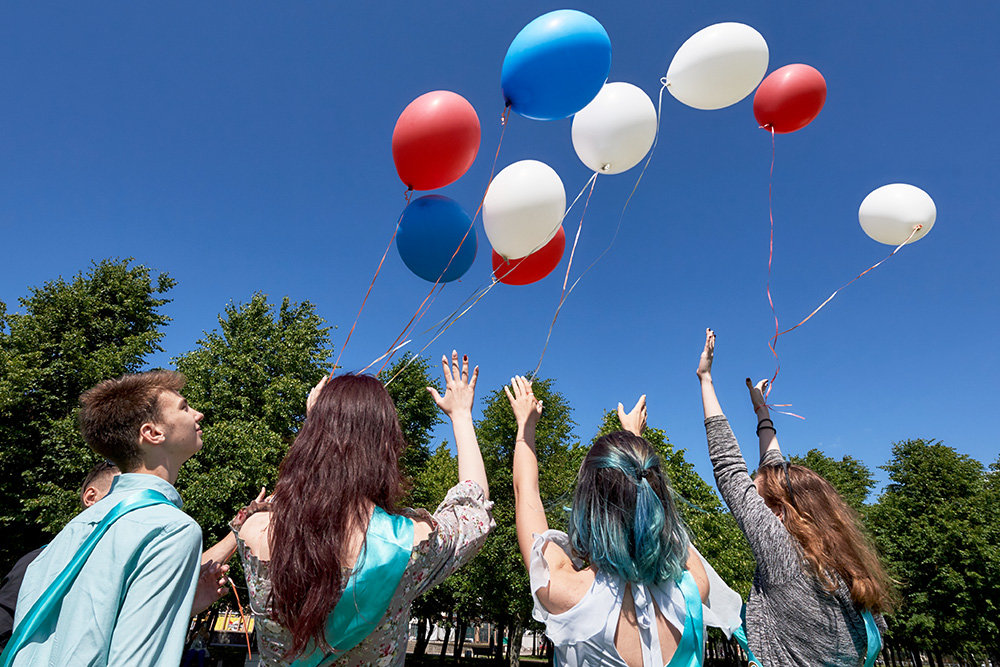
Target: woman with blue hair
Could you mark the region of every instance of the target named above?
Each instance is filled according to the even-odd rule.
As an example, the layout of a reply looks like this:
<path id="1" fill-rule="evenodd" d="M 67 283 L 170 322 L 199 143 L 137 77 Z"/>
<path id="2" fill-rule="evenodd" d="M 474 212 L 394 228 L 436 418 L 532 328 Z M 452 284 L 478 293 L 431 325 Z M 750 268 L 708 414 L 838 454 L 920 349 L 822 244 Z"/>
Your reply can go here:
<path id="1" fill-rule="evenodd" d="M 529 575 L 534 604 L 533 617 L 546 625 L 546 633 L 555 646 L 556 664 L 561 667 L 605 666 L 612 667 L 691 667 L 703 664 L 705 624 L 715 625 L 728 631 L 739 626 L 740 597 L 725 585 L 691 545 L 687 530 L 674 504 L 667 476 L 653 447 L 640 436 L 646 420 L 645 396 L 628 415 L 619 404 L 619 416 L 625 429 L 597 438 L 580 467 L 570 512 L 569 534 L 549 529 L 539 492 L 534 433 L 542 408 L 526 378 L 516 377 L 505 389 L 518 425 L 513 464 L 517 540 Z"/>

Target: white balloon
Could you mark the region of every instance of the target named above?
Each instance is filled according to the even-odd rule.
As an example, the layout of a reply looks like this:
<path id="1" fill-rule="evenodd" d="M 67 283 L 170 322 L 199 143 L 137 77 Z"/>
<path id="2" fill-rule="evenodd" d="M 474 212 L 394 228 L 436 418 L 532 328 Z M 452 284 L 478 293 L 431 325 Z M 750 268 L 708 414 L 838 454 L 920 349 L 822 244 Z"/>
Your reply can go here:
<path id="1" fill-rule="evenodd" d="M 916 186 L 900 183 L 884 185 L 870 193 L 862 202 L 859 209 L 859 221 L 866 234 L 873 239 L 887 245 L 898 246 L 909 238 L 908 244 L 917 241 L 928 233 L 936 220 L 936 207 L 931 197 L 924 191 Z M 917 224 L 922 227 L 914 234 L 914 228 Z"/>
<path id="2" fill-rule="evenodd" d="M 737 103 L 751 93 L 762 80 L 767 70 L 769 55 L 767 43 L 754 28 L 741 23 L 728 22 L 711 25 L 697 32 L 681 45 L 670 64 L 666 76 L 667 88 L 675 98 L 691 107 L 707 110 L 718 109 Z"/>
<path id="3" fill-rule="evenodd" d="M 517 259 L 528 255 L 545 245 L 557 232 L 565 215 L 566 197 L 563 184 L 557 173 L 549 166 L 537 160 L 523 160 L 510 165 L 497 174 L 488 188 L 483 204 L 483 220 L 486 233 L 494 250 L 506 259 Z"/>
<path id="4" fill-rule="evenodd" d="M 575 115 L 572 124 L 572 142 L 577 155 L 586 166 L 596 172 L 604 174 L 615 174 L 623 172 L 638 164 L 652 147 L 656 132 L 656 110 L 649 96 L 639 88 L 629 83 L 616 82 L 605 84 L 594 99 Z"/>

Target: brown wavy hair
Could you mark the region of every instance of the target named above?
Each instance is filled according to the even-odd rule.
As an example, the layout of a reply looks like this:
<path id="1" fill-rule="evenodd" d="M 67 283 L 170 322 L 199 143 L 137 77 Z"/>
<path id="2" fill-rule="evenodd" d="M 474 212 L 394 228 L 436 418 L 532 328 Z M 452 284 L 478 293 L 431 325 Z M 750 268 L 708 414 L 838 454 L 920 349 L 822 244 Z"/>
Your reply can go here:
<path id="1" fill-rule="evenodd" d="M 314 645 L 323 650 L 331 650 L 324 633 L 326 621 L 342 595 L 342 569 L 351 565 L 344 550 L 352 535 L 367 527 L 373 505 L 395 514 L 406 487 L 397 462 L 406 444 L 393 401 L 380 381 L 370 376 L 347 374 L 331 379 L 320 393 L 303 426 L 280 466 L 272 507 L 270 527 L 271 560 L 269 566 L 272 589 L 270 598 L 271 616 L 291 633 L 292 641 L 287 656 L 295 656 Z"/>
<path id="2" fill-rule="evenodd" d="M 828 592 L 834 591 L 838 585 L 831 573 L 835 573 L 847 584 L 852 601 L 861 608 L 882 613 L 890 612 L 894 606 L 896 597 L 894 585 L 882 564 L 875 547 L 862 527 L 860 517 L 843 499 L 826 479 L 805 466 L 789 464 L 787 481 L 782 466 L 764 466 L 757 470 L 757 489 L 768 507 L 784 510 L 783 524 L 801 547 L 804 557 L 813 573 Z M 794 502 L 789 499 L 788 484 L 791 485 Z"/>

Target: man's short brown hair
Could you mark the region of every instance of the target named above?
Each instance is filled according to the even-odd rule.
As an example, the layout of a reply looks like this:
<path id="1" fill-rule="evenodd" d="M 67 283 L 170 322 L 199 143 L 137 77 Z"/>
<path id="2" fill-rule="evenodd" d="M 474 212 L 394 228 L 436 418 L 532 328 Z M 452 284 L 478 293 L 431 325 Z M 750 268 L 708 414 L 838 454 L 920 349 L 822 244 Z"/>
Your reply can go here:
<path id="1" fill-rule="evenodd" d="M 93 451 L 111 461 L 123 472 L 129 472 L 137 468 L 142 461 L 138 447 L 139 430 L 143 423 L 157 420 L 159 416 L 159 395 L 165 391 L 179 392 L 186 380 L 183 375 L 175 371 L 158 370 L 137 374 L 124 375 L 120 378 L 105 380 L 81 395 L 80 427 L 83 438 Z"/>

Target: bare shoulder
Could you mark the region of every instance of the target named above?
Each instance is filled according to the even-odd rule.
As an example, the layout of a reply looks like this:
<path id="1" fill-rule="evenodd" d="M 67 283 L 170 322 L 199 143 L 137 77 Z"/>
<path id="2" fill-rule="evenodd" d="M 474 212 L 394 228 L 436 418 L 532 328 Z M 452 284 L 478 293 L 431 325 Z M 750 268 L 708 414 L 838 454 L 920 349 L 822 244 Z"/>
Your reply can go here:
<path id="1" fill-rule="evenodd" d="M 270 556 L 269 542 L 268 538 L 271 512 L 256 512 L 247 518 L 239 532 L 239 536 L 255 556 L 261 560 L 269 560 Z"/>
<path id="2" fill-rule="evenodd" d="M 703 603 L 707 602 L 710 590 L 710 587 L 707 573 L 698 555 L 695 551 L 693 547 L 689 547 L 689 552 L 686 567 L 691 574 L 698 588 Z"/>
<path id="3" fill-rule="evenodd" d="M 568 611 L 581 601 L 593 584 L 596 576 L 596 570 L 591 567 L 577 570 L 568 555 L 557 545 L 550 542 L 543 547 L 542 553 L 548 565 L 550 576 L 549 584 L 538 589 L 536 594 L 540 603 L 549 613 L 558 614 Z"/>
<path id="4" fill-rule="evenodd" d="M 413 542 L 414 547 L 429 539 L 430 535 L 434 531 L 434 527 L 432 523 L 428 518 L 419 516 L 411 517 L 414 529 Z"/>

